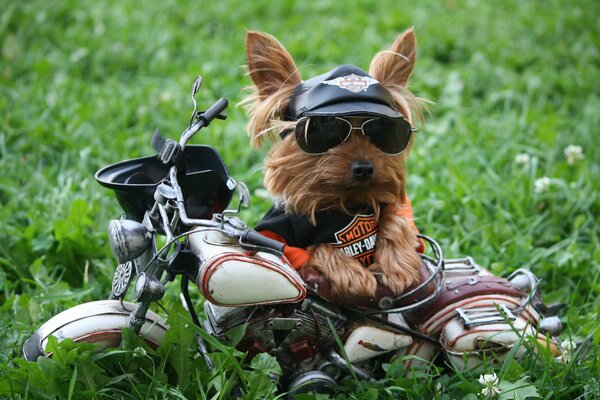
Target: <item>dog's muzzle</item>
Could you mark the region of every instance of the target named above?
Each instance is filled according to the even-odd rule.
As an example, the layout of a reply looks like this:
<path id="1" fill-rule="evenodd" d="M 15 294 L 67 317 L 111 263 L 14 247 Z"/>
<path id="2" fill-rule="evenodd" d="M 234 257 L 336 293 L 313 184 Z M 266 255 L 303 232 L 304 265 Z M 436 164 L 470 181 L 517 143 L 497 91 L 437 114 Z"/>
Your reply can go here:
<path id="1" fill-rule="evenodd" d="M 353 163 L 351 167 L 351 170 L 354 177 L 356 179 L 359 181 L 364 182 L 368 180 L 373 176 L 374 170 L 373 166 L 371 161 L 365 160 L 360 160 Z"/>

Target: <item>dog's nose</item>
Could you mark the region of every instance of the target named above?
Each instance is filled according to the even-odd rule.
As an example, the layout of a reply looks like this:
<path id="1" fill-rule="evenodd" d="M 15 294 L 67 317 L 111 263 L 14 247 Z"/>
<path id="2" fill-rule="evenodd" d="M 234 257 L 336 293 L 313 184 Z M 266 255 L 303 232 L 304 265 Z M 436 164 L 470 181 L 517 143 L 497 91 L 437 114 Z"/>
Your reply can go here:
<path id="1" fill-rule="evenodd" d="M 353 163 L 351 168 L 354 178 L 360 181 L 366 181 L 373 176 L 374 169 L 371 161 L 365 160 L 361 160 Z"/>

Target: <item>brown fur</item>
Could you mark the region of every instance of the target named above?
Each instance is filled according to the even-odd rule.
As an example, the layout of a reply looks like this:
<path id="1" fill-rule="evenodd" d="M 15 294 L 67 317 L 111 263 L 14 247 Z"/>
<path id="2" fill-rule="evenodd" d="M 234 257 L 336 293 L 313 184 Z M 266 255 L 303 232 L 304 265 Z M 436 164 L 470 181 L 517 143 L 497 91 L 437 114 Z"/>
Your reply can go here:
<path id="1" fill-rule="evenodd" d="M 397 156 L 390 156 L 383 153 L 360 134 L 353 134 L 345 143 L 317 156 L 304 153 L 298 147 L 292 134 L 273 145 L 265 161 L 265 186 L 272 196 L 286 204 L 286 212 L 300 213 L 314 221 L 317 211 L 334 210 L 352 214 L 353 210 L 372 208 L 380 220 L 374 263 L 367 270 L 358 261 L 326 244 L 317 245 L 308 249 L 311 257 L 300 273 L 316 270 L 330 280 L 335 292 L 340 296 L 373 296 L 378 281 L 389 286 L 397 295 L 419 279 L 418 267 L 420 259 L 416 250 L 416 235 L 409 222 L 396 213 L 405 197 L 405 164 L 409 149 Z M 286 124 L 280 121 L 294 89 L 301 81 L 297 67 L 286 49 L 272 36 L 257 32 L 247 32 L 248 69 L 255 86 L 254 92 L 245 100 L 250 114 L 248 129 L 254 146 L 260 147 L 265 137 L 275 140 L 277 129 Z M 414 32 L 410 29 L 399 36 L 389 50 L 379 52 L 372 61 L 368 72 L 392 93 L 398 109 L 412 124 L 413 116 L 420 117 L 420 101 L 407 90 L 406 86 L 415 63 L 416 43 Z M 350 167 L 357 160 L 370 160 L 374 168 L 374 177 L 363 183 L 353 178 Z M 381 211 L 381 204 L 389 205 Z"/>
<path id="2" fill-rule="evenodd" d="M 308 216 L 313 222 L 317 211 L 341 210 L 350 215 L 352 210 L 369 206 L 378 214 L 381 203 L 393 204 L 400 198 L 405 198 L 405 190 L 403 154 L 396 156 L 385 156 L 362 135 L 352 135 L 345 144 L 332 149 L 324 155 L 316 156 L 302 152 L 297 146 L 291 134 L 284 140 L 274 145 L 265 162 L 265 185 L 270 194 L 280 199 L 285 199 L 286 211 L 299 213 Z M 370 160 L 374 167 L 374 176 L 366 182 L 359 182 L 353 178 L 350 167 L 357 160 Z"/>
<path id="3" fill-rule="evenodd" d="M 263 135 L 268 134 L 272 140 L 275 136 L 271 129 L 272 121 L 280 119 L 296 86 L 301 82 L 300 75 L 292 58 L 280 43 L 273 37 L 265 33 L 251 31 L 247 33 L 246 42 L 248 65 L 248 69 L 255 84 L 256 90 L 243 102 L 249 105 L 250 117 L 247 131 L 251 132 L 252 144 L 256 147 L 260 147 Z"/>
<path id="4" fill-rule="evenodd" d="M 331 248 L 331 246 L 322 244 L 313 246 L 308 249 L 311 257 L 307 264 L 303 266 L 300 272 L 305 276 L 312 270 L 318 271 L 323 276 L 327 277 L 332 284 L 332 288 L 337 295 L 343 297 L 371 297 L 375 291 L 377 284 L 377 280 L 374 274 L 363 266 L 360 262 L 336 249 Z"/>
<path id="5" fill-rule="evenodd" d="M 421 259 L 415 249 L 419 245 L 413 229 L 405 218 L 401 217 L 397 214 L 397 205 L 387 206 L 381 216 L 376 249 L 375 257 L 377 261 L 369 267 L 369 271 L 379 275 L 378 279 L 395 293 L 401 293 L 407 288 L 419 280 L 419 274 L 418 267 Z"/>

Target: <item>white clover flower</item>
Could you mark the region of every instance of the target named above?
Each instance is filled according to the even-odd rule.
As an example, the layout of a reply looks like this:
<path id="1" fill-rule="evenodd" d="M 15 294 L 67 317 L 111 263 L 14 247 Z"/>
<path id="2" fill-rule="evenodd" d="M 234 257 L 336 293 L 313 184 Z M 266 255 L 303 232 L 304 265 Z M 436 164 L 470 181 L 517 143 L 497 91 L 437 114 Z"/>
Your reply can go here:
<path id="1" fill-rule="evenodd" d="M 559 344 L 559 348 L 562 354 L 556 359 L 563 364 L 567 364 L 571 362 L 576 348 L 576 344 L 572 339 L 568 339 L 563 341 Z"/>
<path id="2" fill-rule="evenodd" d="M 485 386 L 481 391 L 484 396 L 488 396 L 492 397 L 500 393 L 501 389 L 498 386 L 499 380 L 496 374 L 494 373 L 492 374 L 488 374 L 480 375 L 479 379 L 479 383 Z"/>
<path id="3" fill-rule="evenodd" d="M 516 164 L 521 166 L 525 167 L 529 166 L 531 158 L 529 154 L 525 153 L 520 153 L 515 156 L 515 160 L 514 160 Z"/>
<path id="4" fill-rule="evenodd" d="M 569 145 L 564 149 L 564 153 L 566 158 L 569 165 L 573 165 L 577 160 L 583 160 L 584 158 L 583 150 L 581 146 L 577 145 Z"/>
<path id="5" fill-rule="evenodd" d="M 147 356 L 147 353 L 145 349 L 141 347 L 136 347 L 133 352 L 133 356 L 136 357 L 143 357 Z"/>
<path id="6" fill-rule="evenodd" d="M 545 176 L 535 180 L 534 185 L 534 192 L 537 193 L 542 193 L 547 191 L 552 183 L 550 178 L 546 176 Z"/>

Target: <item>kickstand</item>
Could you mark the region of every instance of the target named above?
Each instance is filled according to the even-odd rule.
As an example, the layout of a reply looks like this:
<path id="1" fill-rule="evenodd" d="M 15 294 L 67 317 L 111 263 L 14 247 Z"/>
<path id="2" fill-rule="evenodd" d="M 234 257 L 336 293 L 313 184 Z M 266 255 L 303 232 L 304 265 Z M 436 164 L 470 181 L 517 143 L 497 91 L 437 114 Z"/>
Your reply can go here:
<path id="1" fill-rule="evenodd" d="M 189 313 L 195 325 L 202 329 L 203 329 L 202 325 L 194 308 L 191 299 L 189 295 L 188 286 L 189 278 L 185 275 L 183 275 L 181 281 L 181 296 L 184 306 Z M 211 371 L 214 369 L 214 364 L 209 356 L 207 347 L 205 342 L 199 334 L 195 334 L 198 348 L 198 351 L 204 359 L 208 369 Z"/>

